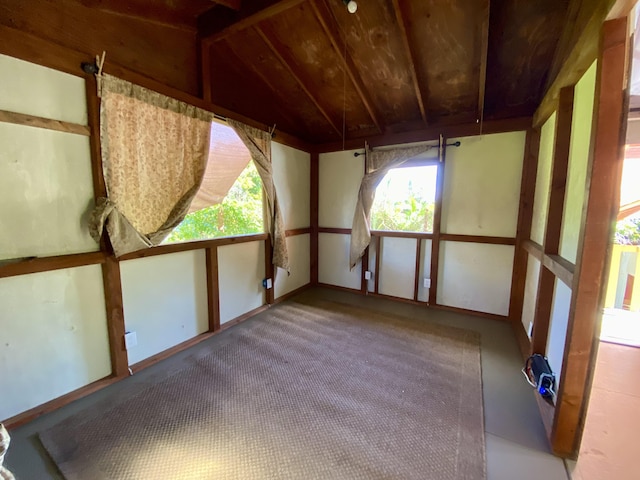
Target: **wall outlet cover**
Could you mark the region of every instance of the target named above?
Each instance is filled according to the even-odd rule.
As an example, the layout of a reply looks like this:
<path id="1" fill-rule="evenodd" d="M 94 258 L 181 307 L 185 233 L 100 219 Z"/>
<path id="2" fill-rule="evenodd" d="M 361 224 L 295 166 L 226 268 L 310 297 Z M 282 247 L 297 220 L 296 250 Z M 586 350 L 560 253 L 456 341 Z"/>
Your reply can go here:
<path id="1" fill-rule="evenodd" d="M 137 346 L 137 336 L 135 331 L 133 332 L 125 332 L 124 338 L 125 340 L 125 348 L 128 350 L 133 347 Z"/>
<path id="2" fill-rule="evenodd" d="M 271 289 L 272 287 L 272 280 L 271 278 L 267 278 L 263 280 L 263 287 L 267 289 Z"/>
<path id="3" fill-rule="evenodd" d="M 430 288 L 431 286 L 431 279 L 429 278 L 424 278 L 424 280 L 423 284 L 424 288 Z"/>
<path id="4" fill-rule="evenodd" d="M 365 271 L 365 275 L 364 276 L 365 280 L 371 280 L 372 276 L 372 272 L 370 271 Z"/>

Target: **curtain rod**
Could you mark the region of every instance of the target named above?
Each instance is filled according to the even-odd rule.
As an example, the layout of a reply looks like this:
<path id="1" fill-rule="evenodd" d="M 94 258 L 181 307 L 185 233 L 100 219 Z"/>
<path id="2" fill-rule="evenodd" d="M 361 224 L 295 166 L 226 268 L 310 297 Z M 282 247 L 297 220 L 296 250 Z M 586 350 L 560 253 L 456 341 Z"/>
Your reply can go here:
<path id="1" fill-rule="evenodd" d="M 455 141 L 457 142 L 447 144 L 444 146 L 450 146 L 457 147 L 461 146 L 461 142 L 459 141 Z M 354 152 L 354 157 L 356 157 L 367 154 L 366 153 L 366 152 Z M 429 145 L 425 150 L 425 151 L 430 149 L 433 148 L 438 148 L 438 145 Z"/>

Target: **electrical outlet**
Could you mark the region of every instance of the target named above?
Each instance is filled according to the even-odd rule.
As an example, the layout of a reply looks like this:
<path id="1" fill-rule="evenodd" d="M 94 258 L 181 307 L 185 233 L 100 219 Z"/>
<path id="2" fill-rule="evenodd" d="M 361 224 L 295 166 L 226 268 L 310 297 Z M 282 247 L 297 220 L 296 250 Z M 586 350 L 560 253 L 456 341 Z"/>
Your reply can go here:
<path id="1" fill-rule="evenodd" d="M 263 280 L 263 287 L 267 289 L 271 289 L 272 287 L 272 280 L 271 278 L 267 278 Z"/>
<path id="2" fill-rule="evenodd" d="M 133 347 L 137 346 L 137 336 L 135 331 L 131 332 L 125 332 L 124 338 L 125 340 L 125 348 L 128 350 Z"/>
<path id="3" fill-rule="evenodd" d="M 372 272 L 370 271 L 365 271 L 365 272 L 364 276 L 365 280 L 371 280 L 372 276 Z"/>
<path id="4" fill-rule="evenodd" d="M 424 278 L 423 284 L 424 288 L 430 288 L 431 286 L 431 279 L 429 278 Z"/>

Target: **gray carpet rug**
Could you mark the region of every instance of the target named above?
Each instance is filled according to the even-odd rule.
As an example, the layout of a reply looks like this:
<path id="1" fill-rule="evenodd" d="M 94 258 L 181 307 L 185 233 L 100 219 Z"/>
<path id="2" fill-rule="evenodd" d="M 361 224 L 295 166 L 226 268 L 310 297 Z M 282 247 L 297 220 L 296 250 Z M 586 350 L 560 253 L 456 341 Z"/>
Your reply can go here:
<path id="1" fill-rule="evenodd" d="M 183 368 L 165 373 L 142 388 L 123 392 L 40 433 L 42 443 L 67 479 L 245 479 L 363 479 L 406 479 L 434 480 L 486 478 L 479 337 L 475 332 L 430 324 L 333 302 L 315 301 L 308 304 L 287 301 L 239 328 L 223 332 L 211 348 L 192 356 Z"/>

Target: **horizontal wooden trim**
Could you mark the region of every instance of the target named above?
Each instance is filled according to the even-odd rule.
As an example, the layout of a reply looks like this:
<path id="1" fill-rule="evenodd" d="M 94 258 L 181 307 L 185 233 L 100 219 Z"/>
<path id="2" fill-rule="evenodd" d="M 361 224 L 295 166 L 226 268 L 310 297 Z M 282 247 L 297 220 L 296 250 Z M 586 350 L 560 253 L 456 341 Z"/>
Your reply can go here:
<path id="1" fill-rule="evenodd" d="M 311 227 L 306 227 L 304 228 L 300 228 L 287 230 L 285 231 L 285 235 L 286 237 L 302 235 L 311 233 Z"/>
<path id="2" fill-rule="evenodd" d="M 370 232 L 372 237 L 380 237 L 384 238 L 386 237 L 416 239 L 433 239 L 433 233 L 410 232 L 396 231 L 389 231 L 373 230 Z"/>
<path id="3" fill-rule="evenodd" d="M 52 412 L 70 403 L 102 389 L 120 380 L 120 378 L 113 376 L 109 376 L 91 383 L 48 402 L 44 403 L 8 419 L 1 421 L 9 430 L 17 428 L 41 416 Z"/>
<path id="4" fill-rule="evenodd" d="M 198 344 L 210 338 L 220 331 L 215 332 L 205 332 L 161 352 L 145 359 L 130 366 L 130 368 L 133 374 L 137 373 L 144 369 L 149 367 L 180 352 Z"/>
<path id="5" fill-rule="evenodd" d="M 353 293 L 360 295 L 362 295 L 361 289 L 357 289 L 346 287 L 329 284 L 319 282 L 317 285 L 319 287 L 346 292 Z"/>
<path id="6" fill-rule="evenodd" d="M 0 25 L 0 53 L 71 74 L 80 77 L 86 77 L 80 66 L 85 61 L 93 62 L 92 56 L 49 41 L 11 27 Z M 270 126 L 266 125 L 225 108 L 164 84 L 156 80 L 113 63 L 108 56 L 104 68 L 105 72 L 170 97 L 224 117 L 231 118 L 256 128 L 266 131 Z M 277 129 L 274 141 L 310 153 L 314 148 L 308 142 Z"/>
<path id="7" fill-rule="evenodd" d="M 372 147 L 404 144 L 408 143 L 432 141 L 438 140 L 441 134 L 448 139 L 497 133 L 528 130 L 532 124 L 532 117 L 520 117 L 511 119 L 491 120 L 485 120 L 482 125 L 474 122 L 468 124 L 433 126 L 414 131 L 397 133 L 391 133 L 348 139 L 343 145 L 342 141 L 316 145 L 314 149 L 315 153 L 323 153 L 363 148 L 365 141 Z"/>
<path id="8" fill-rule="evenodd" d="M 569 261 L 558 255 L 549 255 L 545 254 L 543 261 L 544 266 L 554 274 L 559 279 L 569 287 L 572 288 L 575 265 Z"/>
<path id="9" fill-rule="evenodd" d="M 440 233 L 440 240 L 447 241 L 463 242 L 488 244 L 505 245 L 515 245 L 516 241 L 514 237 L 481 236 L 479 235 L 470 235 L 454 234 Z"/>
<path id="10" fill-rule="evenodd" d="M 312 286 L 311 282 L 307 284 L 302 286 L 276 298 L 274 301 L 273 305 L 283 302 L 305 291 L 310 289 Z"/>
<path id="11" fill-rule="evenodd" d="M 530 254 L 542 262 L 544 255 L 543 251 L 543 247 L 537 243 L 531 240 L 527 240 L 523 242 L 523 248 Z"/>
<path id="12" fill-rule="evenodd" d="M 494 320 L 510 322 L 508 316 L 489 313 L 456 307 L 439 304 L 430 305 L 431 308 L 457 313 L 470 315 Z"/>
<path id="13" fill-rule="evenodd" d="M 105 252 L 89 252 L 83 253 L 46 257 L 36 257 L 9 263 L 11 261 L 0 261 L 0 278 L 9 277 L 28 274 L 49 271 L 92 265 L 103 264 L 107 258 Z"/>
<path id="14" fill-rule="evenodd" d="M 351 228 L 345 228 L 323 227 L 318 227 L 318 233 L 342 234 L 349 235 L 351 234 Z"/>
<path id="15" fill-rule="evenodd" d="M 150 248 L 126 254 L 117 259 L 123 261 L 153 256 L 210 248 L 233 244 L 248 243 L 248 242 L 263 241 L 268 238 L 268 234 L 262 233 L 260 234 L 253 234 L 229 237 L 218 238 L 189 242 L 155 246 Z"/>
<path id="16" fill-rule="evenodd" d="M 370 292 L 366 295 L 374 297 L 382 298 L 403 303 L 404 303 L 425 307 L 429 306 L 427 302 L 419 301 L 412 299 L 394 296 L 378 293 Z"/>
<path id="17" fill-rule="evenodd" d="M 90 128 L 89 126 L 72 123 L 59 120 L 55 120 L 21 113 L 0 110 L 0 122 L 39 128 L 86 136 L 90 136 Z"/>

